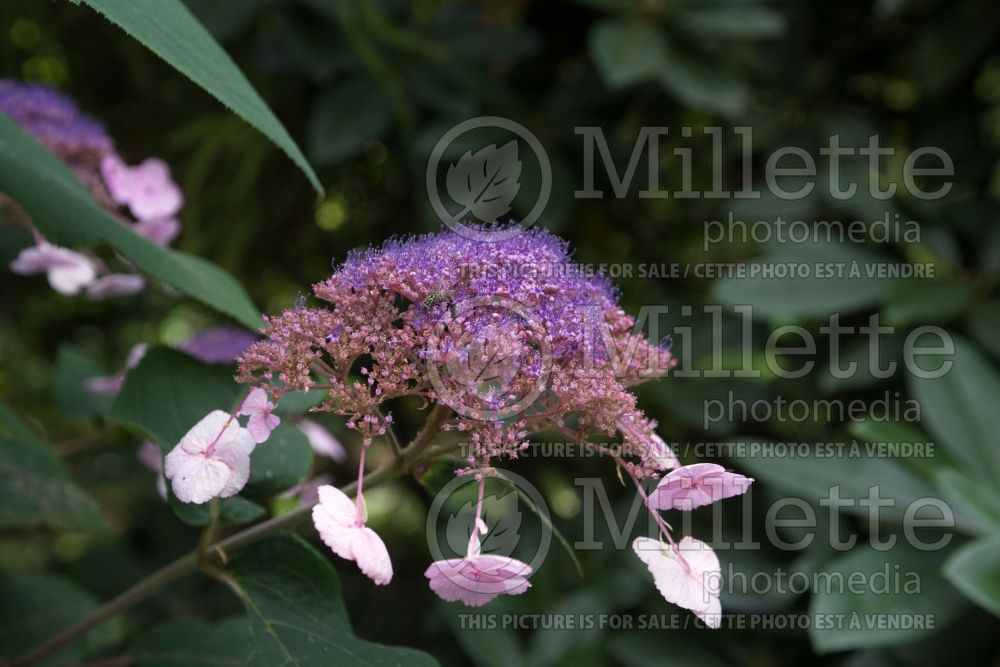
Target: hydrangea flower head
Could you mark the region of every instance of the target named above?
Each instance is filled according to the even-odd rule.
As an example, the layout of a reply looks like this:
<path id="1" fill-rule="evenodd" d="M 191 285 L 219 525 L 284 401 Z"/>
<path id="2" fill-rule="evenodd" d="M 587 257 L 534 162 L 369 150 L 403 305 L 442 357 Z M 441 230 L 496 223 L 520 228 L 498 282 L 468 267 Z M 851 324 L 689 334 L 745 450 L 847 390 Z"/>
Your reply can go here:
<path id="1" fill-rule="evenodd" d="M 254 344 L 241 358 L 240 381 L 268 386 L 272 395 L 324 386 L 331 398 L 322 408 L 340 414 L 367 439 L 378 436 L 386 429 L 378 406 L 397 397 L 415 396 L 453 408 L 455 415 L 444 427 L 468 432 L 480 460 L 519 454 L 529 432 L 556 430 L 584 439 L 591 435 L 621 436 L 637 459 L 630 463 L 644 476 L 662 469 L 663 450 L 655 438 L 655 423 L 640 413 L 629 386 L 663 374 L 675 364 L 669 352 L 633 332 L 635 321 L 617 305 L 618 293 L 604 277 L 587 275 L 572 263 L 565 241 L 536 229 L 495 243 L 483 243 L 446 230 L 436 234 L 389 241 L 381 247 L 350 254 L 329 279 L 313 286 L 313 294 L 327 306 L 291 309 L 266 321 L 264 340 Z"/>
<path id="2" fill-rule="evenodd" d="M 113 150 L 113 142 L 101 123 L 81 112 L 76 103 L 68 96 L 51 87 L 39 84 L 32 84 L 9 80 L 0 80 L 0 113 L 4 113 L 42 144 L 68 162 L 80 163 L 94 160 Z"/>
<path id="3" fill-rule="evenodd" d="M 162 160 L 151 158 L 134 167 L 128 167 L 116 153 L 114 143 L 100 123 L 82 112 L 71 98 L 53 88 L 39 84 L 30 84 L 9 80 L 0 80 L 0 113 L 7 115 L 25 131 L 62 160 L 88 189 L 96 201 L 123 224 L 131 226 L 135 232 L 160 245 L 167 245 L 179 232 L 180 224 L 176 217 L 183 203 L 183 194 L 171 179 L 169 168 Z M 38 273 L 46 270 L 53 288 L 64 294 L 78 294 L 84 287 L 92 300 L 136 293 L 144 288 L 145 280 L 138 274 L 113 272 L 88 255 L 51 246 L 36 232 L 38 247 L 26 249 L 10 267 L 17 273 Z M 120 206 L 128 206 L 132 217 L 126 216 Z"/>

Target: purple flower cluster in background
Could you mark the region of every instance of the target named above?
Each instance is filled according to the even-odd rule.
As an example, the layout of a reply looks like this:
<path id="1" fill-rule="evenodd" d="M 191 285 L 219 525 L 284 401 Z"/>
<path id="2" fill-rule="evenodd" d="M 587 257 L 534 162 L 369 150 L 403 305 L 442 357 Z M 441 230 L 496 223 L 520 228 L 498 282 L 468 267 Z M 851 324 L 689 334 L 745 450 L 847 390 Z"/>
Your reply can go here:
<path id="1" fill-rule="evenodd" d="M 67 164 L 93 195 L 96 201 L 114 214 L 117 219 L 158 245 L 168 245 L 181 230 L 177 216 L 183 205 L 183 194 L 171 178 L 169 168 L 162 160 L 151 158 L 136 166 L 128 166 L 117 153 L 113 141 L 101 123 L 83 113 L 71 98 L 48 86 L 0 79 L 0 112 L 8 116 L 23 129 Z M 36 245 L 25 249 L 11 265 L 13 272 L 25 275 L 46 273 L 52 288 L 63 294 L 74 295 L 84 291 L 93 300 L 140 292 L 145 286 L 145 279 L 122 259 L 120 268 L 113 269 L 92 254 L 58 247 L 48 243 L 35 229 Z"/>

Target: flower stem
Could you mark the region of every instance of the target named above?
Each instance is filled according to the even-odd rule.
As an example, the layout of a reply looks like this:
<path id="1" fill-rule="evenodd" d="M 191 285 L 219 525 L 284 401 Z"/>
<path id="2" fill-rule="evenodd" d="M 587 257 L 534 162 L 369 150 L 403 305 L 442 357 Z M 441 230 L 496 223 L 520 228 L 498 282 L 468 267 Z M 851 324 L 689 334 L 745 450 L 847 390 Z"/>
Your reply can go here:
<path id="1" fill-rule="evenodd" d="M 47 641 L 14 661 L 10 667 L 28 667 L 36 664 L 88 632 L 156 592 L 182 578 L 199 570 L 200 565 L 224 565 L 229 553 L 254 543 L 279 531 L 293 528 L 310 516 L 312 507 L 304 506 L 245 529 L 229 537 L 213 543 L 200 552 L 197 548 L 156 571 Z M 403 475 L 424 454 L 440 431 L 440 425 L 451 415 L 451 409 L 437 404 L 429 415 L 421 431 L 403 451 L 401 457 L 365 476 L 362 481 L 369 487 Z M 354 493 L 359 486 L 357 481 L 340 488 L 346 494 Z"/>

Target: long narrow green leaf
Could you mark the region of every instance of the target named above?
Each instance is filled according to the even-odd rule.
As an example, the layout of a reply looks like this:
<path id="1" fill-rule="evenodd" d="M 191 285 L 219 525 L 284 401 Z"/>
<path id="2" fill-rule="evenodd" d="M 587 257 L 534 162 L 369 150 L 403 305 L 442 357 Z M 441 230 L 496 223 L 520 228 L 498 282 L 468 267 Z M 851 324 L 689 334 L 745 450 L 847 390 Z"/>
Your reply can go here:
<path id="1" fill-rule="evenodd" d="M 318 194 L 322 194 L 323 189 L 314 171 L 298 146 L 226 52 L 197 20 L 180 0 L 71 0 L 76 4 L 83 3 L 90 6 L 204 89 L 266 136 L 287 154 L 304 173 Z"/>
<path id="2" fill-rule="evenodd" d="M 217 266 L 195 256 L 162 248 L 136 233 L 102 209 L 69 169 L 58 159 L 24 132 L 6 116 L 0 114 L 0 191 L 17 201 L 23 207 L 39 230 L 54 244 L 70 246 L 107 242 L 141 269 L 252 328 L 258 328 L 261 322 L 259 313 L 240 284 L 229 274 Z"/>

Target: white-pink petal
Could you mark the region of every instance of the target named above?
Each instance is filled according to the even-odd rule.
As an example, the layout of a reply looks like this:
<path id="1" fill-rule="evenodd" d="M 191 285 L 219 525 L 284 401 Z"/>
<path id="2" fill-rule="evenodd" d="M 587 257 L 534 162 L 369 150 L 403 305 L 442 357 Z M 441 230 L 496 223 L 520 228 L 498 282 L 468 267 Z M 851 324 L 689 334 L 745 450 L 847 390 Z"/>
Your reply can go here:
<path id="1" fill-rule="evenodd" d="M 32 275 L 45 272 L 52 288 L 63 295 L 76 295 L 97 276 L 97 267 L 94 261 L 85 255 L 41 241 L 36 246 L 23 249 L 9 267 L 13 272 L 23 275 Z"/>
<path id="2" fill-rule="evenodd" d="M 374 531 L 365 526 L 358 514 L 355 502 L 334 486 L 325 485 L 318 488 L 319 502 L 313 509 L 312 513 L 314 525 L 324 543 L 335 553 L 342 558 L 355 561 L 363 573 L 378 585 L 387 585 L 391 580 L 393 573 L 390 557 L 384 543 Z"/>
<path id="3" fill-rule="evenodd" d="M 216 409 L 197 423 L 181 440 L 166 457 L 164 463 L 164 476 L 171 481 L 175 495 L 185 503 L 203 503 L 215 497 L 229 497 L 239 492 L 245 485 L 249 477 L 250 465 L 250 456 L 256 444 L 252 436 L 226 413 Z"/>
<path id="4" fill-rule="evenodd" d="M 200 454 L 189 454 L 176 448 L 165 457 L 164 474 L 167 479 L 171 480 L 174 493 L 181 502 L 201 504 L 221 495 L 227 484 L 232 472 L 227 464 L 215 458 Z"/>
<path id="5" fill-rule="evenodd" d="M 446 601 L 460 601 L 470 607 L 479 607 L 491 601 L 500 595 L 518 595 L 524 593 L 531 585 L 527 579 L 532 573 L 532 567 L 514 558 L 492 555 L 467 555 L 466 557 L 436 561 L 429 566 L 425 573 L 432 591 Z"/>
<path id="6" fill-rule="evenodd" d="M 668 473 L 658 484 L 656 488 L 649 496 L 648 505 L 652 510 L 668 510 L 672 509 L 689 510 L 716 502 L 720 500 L 745 493 L 754 480 L 739 474 L 726 471 L 723 466 L 711 463 L 699 463 L 678 468 Z"/>
<path id="7" fill-rule="evenodd" d="M 635 538 L 632 549 L 646 565 L 653 577 L 656 588 L 667 601 L 694 612 L 709 628 L 717 629 L 721 624 L 721 605 L 719 599 L 721 584 L 721 570 L 717 556 L 708 545 L 687 535 L 675 546 L 646 537 Z"/>

